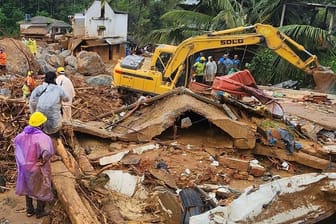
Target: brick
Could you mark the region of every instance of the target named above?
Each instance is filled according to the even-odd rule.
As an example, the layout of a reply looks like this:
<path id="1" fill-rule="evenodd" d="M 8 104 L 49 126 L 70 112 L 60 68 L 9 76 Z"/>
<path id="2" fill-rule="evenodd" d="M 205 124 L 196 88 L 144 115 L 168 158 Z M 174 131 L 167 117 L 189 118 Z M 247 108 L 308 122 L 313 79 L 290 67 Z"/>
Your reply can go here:
<path id="1" fill-rule="evenodd" d="M 265 172 L 265 168 L 263 166 L 256 164 L 252 164 L 251 162 L 250 167 L 250 172 L 249 170 L 250 175 L 254 175 L 252 176 L 257 177 L 263 176 Z"/>
<path id="2" fill-rule="evenodd" d="M 235 173 L 233 176 L 234 179 L 243 180 L 247 180 L 249 176 L 247 172 L 244 171 L 244 172 Z"/>
<path id="3" fill-rule="evenodd" d="M 232 169 L 236 169 L 240 171 L 248 171 L 249 167 L 249 161 L 235 158 L 224 156 L 223 157 L 219 157 L 219 159 L 218 160 L 221 165 L 228 167 Z"/>

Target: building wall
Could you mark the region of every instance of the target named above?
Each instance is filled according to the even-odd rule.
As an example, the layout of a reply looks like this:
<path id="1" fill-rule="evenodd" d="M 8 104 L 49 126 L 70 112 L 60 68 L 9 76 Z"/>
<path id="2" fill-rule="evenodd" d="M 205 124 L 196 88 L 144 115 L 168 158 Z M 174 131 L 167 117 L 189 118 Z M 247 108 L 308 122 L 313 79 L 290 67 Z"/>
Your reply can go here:
<path id="1" fill-rule="evenodd" d="M 100 18 L 101 16 L 101 1 L 94 1 L 94 2 L 85 14 L 85 37 L 105 37 L 120 36 L 125 38 L 126 41 L 127 37 L 127 26 L 128 14 L 116 14 L 106 2 L 104 7 L 105 11 L 105 15 L 104 18 Z M 106 29 L 100 33 L 98 31 L 98 26 L 105 26 Z"/>
<path id="2" fill-rule="evenodd" d="M 85 36 L 85 16 L 83 14 L 79 13 L 77 14 L 75 14 L 75 15 L 72 22 L 73 34 L 76 37 Z"/>

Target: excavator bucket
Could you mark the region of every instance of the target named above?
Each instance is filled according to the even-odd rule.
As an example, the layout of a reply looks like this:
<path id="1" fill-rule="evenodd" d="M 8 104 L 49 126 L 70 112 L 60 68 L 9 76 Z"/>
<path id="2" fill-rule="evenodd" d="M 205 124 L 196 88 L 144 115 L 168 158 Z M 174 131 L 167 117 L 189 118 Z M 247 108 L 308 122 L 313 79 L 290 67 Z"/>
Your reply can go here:
<path id="1" fill-rule="evenodd" d="M 336 73 L 333 71 L 328 67 L 323 66 L 319 66 L 313 69 L 312 68 L 312 73 L 315 83 L 316 86 L 315 89 L 320 92 L 331 93 L 336 93 Z"/>

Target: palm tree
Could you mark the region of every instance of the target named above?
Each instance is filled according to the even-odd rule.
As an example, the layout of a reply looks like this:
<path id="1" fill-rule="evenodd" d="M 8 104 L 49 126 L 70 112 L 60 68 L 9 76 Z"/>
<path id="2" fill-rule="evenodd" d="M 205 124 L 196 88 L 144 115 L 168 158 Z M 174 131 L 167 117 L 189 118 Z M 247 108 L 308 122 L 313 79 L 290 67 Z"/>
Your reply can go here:
<path id="1" fill-rule="evenodd" d="M 242 6 L 238 1 L 222 0 L 204 0 L 190 10 L 182 7 L 185 7 L 181 4 L 179 9 L 172 10 L 164 14 L 161 18 L 166 24 L 166 28 L 153 31 L 148 38 L 156 42 L 168 42 L 176 44 L 180 42 L 188 37 L 212 30 L 217 30 L 239 26 L 244 24 L 244 14 Z"/>

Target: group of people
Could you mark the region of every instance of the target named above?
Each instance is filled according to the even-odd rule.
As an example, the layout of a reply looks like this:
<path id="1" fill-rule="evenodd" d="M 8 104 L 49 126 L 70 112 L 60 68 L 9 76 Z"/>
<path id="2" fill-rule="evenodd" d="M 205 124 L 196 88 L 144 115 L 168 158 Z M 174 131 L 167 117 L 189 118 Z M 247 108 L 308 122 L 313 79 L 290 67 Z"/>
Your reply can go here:
<path id="1" fill-rule="evenodd" d="M 28 89 L 25 96 L 29 101 L 29 107 L 31 113 L 28 124 L 21 133 L 16 136 L 14 140 L 15 154 L 18 172 L 16 187 L 16 194 L 21 195 L 26 197 L 26 215 L 29 217 L 36 215 L 37 219 L 49 214 L 45 209 L 46 202 L 53 200 L 53 195 L 51 187 L 51 169 L 50 160 L 54 153 L 54 148 L 51 137 L 58 138 L 62 124 L 62 120 L 68 122 L 71 118 L 71 106 L 75 93 L 73 85 L 70 79 L 65 74 L 64 67 L 60 67 L 54 72 L 46 72 L 43 84 L 36 86 L 36 82 L 31 71 L 27 73 L 27 78 L 25 85 Z M 35 210 L 33 199 L 37 200 Z"/>
<path id="2" fill-rule="evenodd" d="M 205 83 L 209 85 L 211 85 L 216 75 L 217 76 L 221 76 L 234 73 L 235 72 L 240 70 L 240 63 L 241 63 L 239 58 L 238 55 L 234 55 L 233 59 L 229 59 L 229 54 L 225 54 L 216 62 L 212 56 L 208 56 L 208 61 L 204 56 L 202 52 L 201 52 L 199 56 L 197 57 L 193 66 L 194 74 L 194 78 L 196 82 Z"/>

